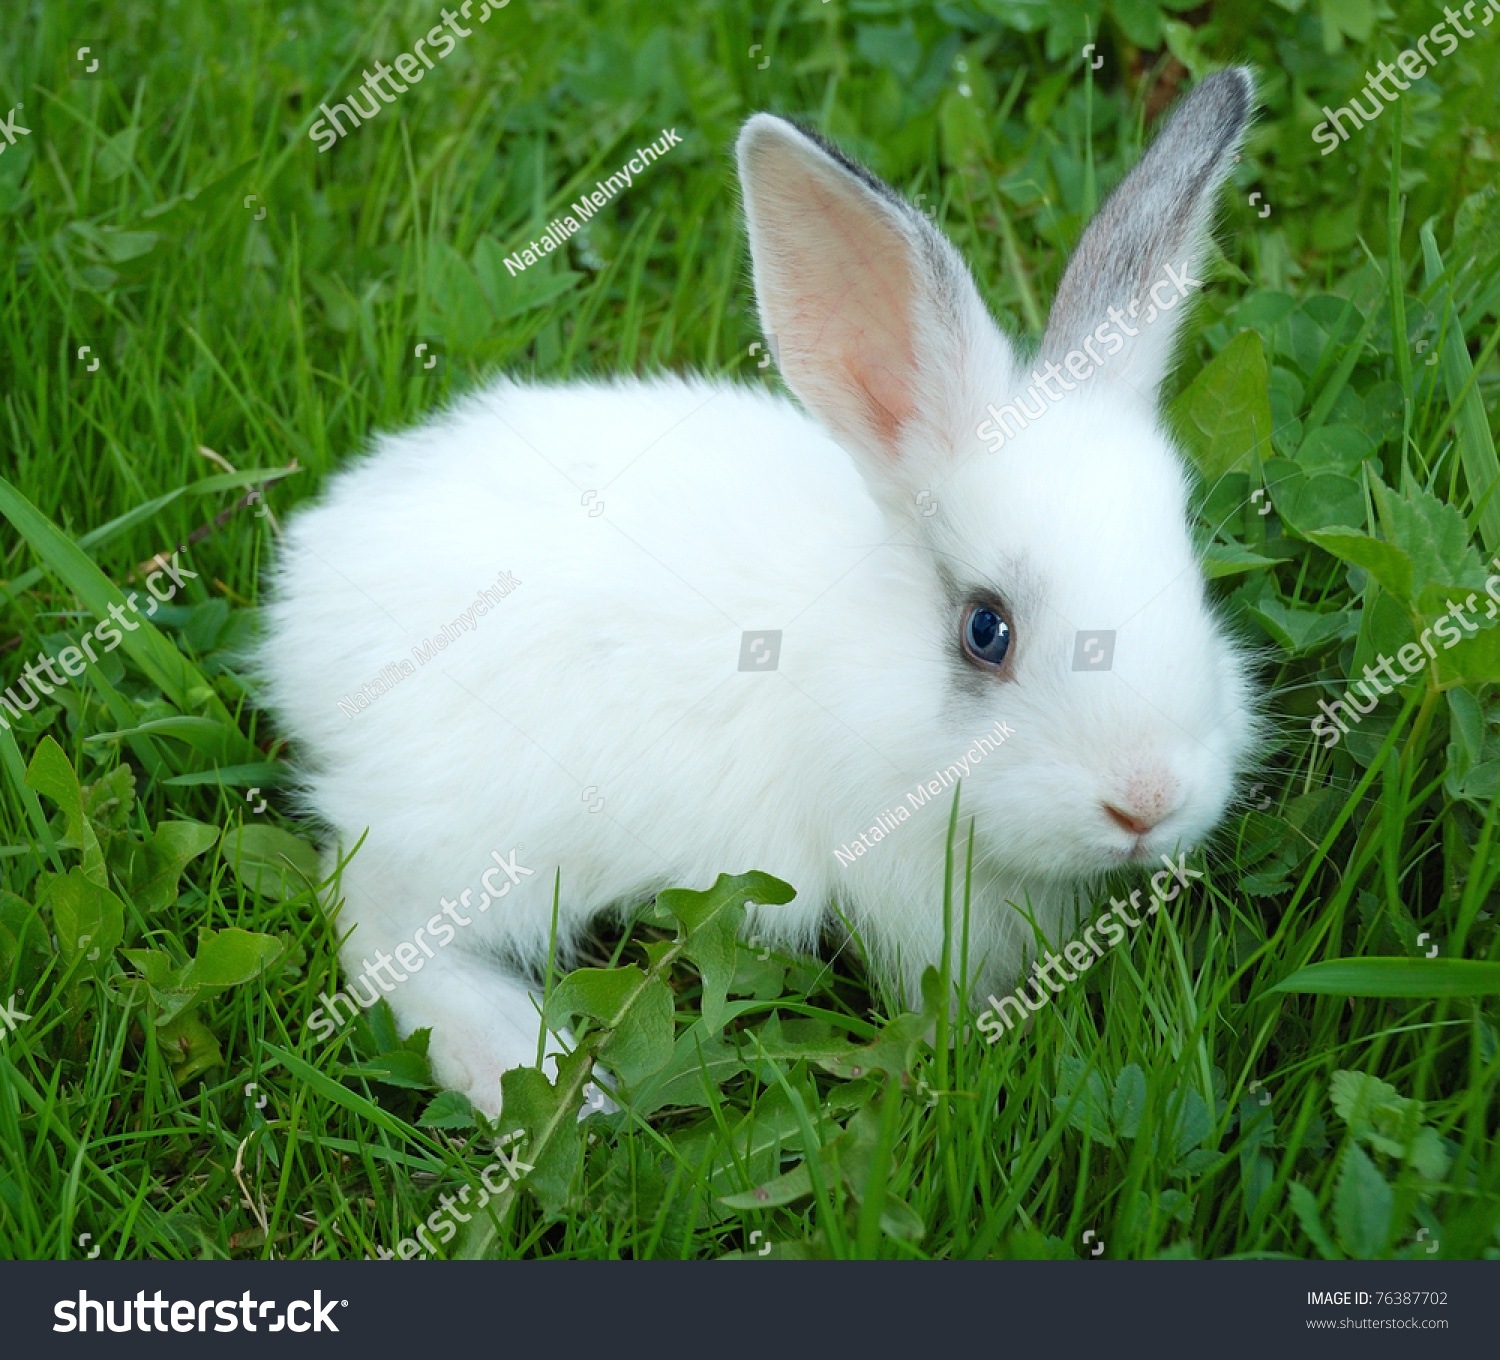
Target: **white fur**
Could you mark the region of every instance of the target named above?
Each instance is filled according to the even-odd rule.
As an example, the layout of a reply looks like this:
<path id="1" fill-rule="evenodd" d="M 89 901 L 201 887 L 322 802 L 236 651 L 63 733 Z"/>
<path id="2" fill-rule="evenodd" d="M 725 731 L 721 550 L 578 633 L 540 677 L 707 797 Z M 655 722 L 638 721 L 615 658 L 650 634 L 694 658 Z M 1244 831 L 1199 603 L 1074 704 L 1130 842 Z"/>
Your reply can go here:
<path id="1" fill-rule="evenodd" d="M 270 702 L 305 762 L 307 802 L 347 852 L 369 833 L 342 876 L 346 968 L 395 947 L 513 848 L 533 874 L 469 925 L 388 996 L 403 1028 L 431 1025 L 435 1074 L 489 1112 L 500 1108 L 499 1073 L 536 1058 L 538 1028 L 531 984 L 547 954 L 555 875 L 560 871 L 559 935 L 565 958 L 596 913 L 635 906 L 665 886 L 707 888 L 720 873 L 763 869 L 797 888 L 793 903 L 758 909 L 747 929 L 790 948 L 814 947 L 836 901 L 906 997 L 941 950 L 943 844 L 952 796 L 946 789 L 848 867 L 833 854 L 1003 719 L 1015 733 L 963 780 L 961 815 L 978 819 L 970 951 L 982 991 L 1012 978 L 1033 944 L 1022 905 L 1054 940 L 1071 927 L 1081 881 L 1201 838 L 1220 816 L 1252 728 L 1244 666 L 1210 617 L 1187 532 L 1183 470 L 1149 409 L 1103 384 L 1085 385 L 993 456 L 972 435 L 988 401 L 1005 402 L 1025 379 L 967 282 L 940 259 L 938 285 L 903 298 L 922 371 L 907 395 L 918 410 L 892 451 L 825 411 L 826 425 L 763 389 L 677 377 L 561 385 L 492 384 L 416 430 L 384 436 L 290 524 L 277 567 L 262 662 Z M 943 574 L 1001 592 L 1014 624 L 1015 679 L 986 675 L 958 655 L 959 610 Z M 337 703 L 462 612 L 502 570 L 522 584 L 445 651 L 351 719 Z M 1076 629 L 1119 630 L 1112 671 L 1071 671 Z M 777 670 L 737 670 L 744 630 L 784 629 Z M 778 138 L 817 175 L 831 176 L 787 125 L 760 117 L 741 142 Z M 1114 824 L 1102 805 L 1146 807 L 1176 808 L 1142 838 Z M 959 368 L 941 371 L 922 336 L 941 330 L 946 313 Z M 934 488 L 939 513 L 923 517 L 911 493 Z M 848 212 L 893 212 L 853 197 Z"/>

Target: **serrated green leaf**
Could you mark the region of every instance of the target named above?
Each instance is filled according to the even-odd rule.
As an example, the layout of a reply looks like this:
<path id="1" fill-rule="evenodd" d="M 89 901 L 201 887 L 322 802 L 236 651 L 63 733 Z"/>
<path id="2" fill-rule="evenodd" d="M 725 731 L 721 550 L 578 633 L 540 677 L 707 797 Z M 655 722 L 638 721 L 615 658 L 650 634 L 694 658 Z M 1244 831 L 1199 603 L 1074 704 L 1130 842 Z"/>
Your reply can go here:
<path id="1" fill-rule="evenodd" d="M 416 1122 L 421 1126 L 440 1128 L 467 1128 L 476 1126 L 476 1118 L 472 1107 L 466 1096 L 454 1091 L 442 1091 L 428 1103 Z"/>
<path id="2" fill-rule="evenodd" d="M 1390 1233 L 1394 1195 L 1391 1187 L 1362 1148 L 1351 1142 L 1345 1150 L 1338 1177 L 1333 1204 L 1335 1229 L 1340 1245 L 1354 1259 L 1375 1259 L 1382 1253 Z"/>
<path id="3" fill-rule="evenodd" d="M 774 1012 L 762 1027 L 733 1035 L 741 1056 L 752 1071 L 758 1071 L 757 1064 L 762 1060 L 793 1062 L 803 1060 L 822 1063 L 839 1062 L 850 1057 L 859 1047 L 833 1028 L 826 1020 L 806 1018 L 784 1020 Z"/>
<path id="4" fill-rule="evenodd" d="M 1471 542 L 1468 529 L 1459 510 L 1423 488 L 1414 487 L 1399 495 L 1376 479 L 1372 488 L 1382 530 L 1387 540 L 1403 552 L 1411 564 L 1414 597 L 1429 614 L 1446 610 L 1447 596 L 1468 586 L 1481 586 L 1485 574 L 1479 557 Z"/>
<path id="5" fill-rule="evenodd" d="M 431 1089 L 434 1084 L 427 1060 L 420 1054 L 404 1048 L 393 1050 L 361 1063 L 346 1065 L 337 1070 L 340 1077 L 358 1076 L 381 1082 L 388 1085 L 411 1089 Z"/>
<path id="6" fill-rule="evenodd" d="M 547 1027 L 560 1029 L 572 1015 L 584 1014 L 598 1021 L 609 1033 L 599 1050 L 599 1058 L 610 1066 L 628 1088 L 665 1067 L 673 1057 L 673 996 L 665 981 L 634 966 L 611 969 L 583 968 L 569 974 L 554 990 L 547 1003 Z"/>
<path id="7" fill-rule="evenodd" d="M 643 990 L 599 1049 L 600 1060 L 616 1073 L 627 1087 L 631 1087 L 663 1068 L 671 1061 L 673 1050 L 673 996 L 665 980 L 657 975 L 647 980 Z"/>
<path id="8" fill-rule="evenodd" d="M 524 1173 L 519 1185 L 533 1194 L 548 1215 L 560 1215 L 569 1203 L 572 1185 L 582 1163 L 583 1123 L 577 1119 L 581 1093 L 592 1071 L 591 1056 L 586 1046 L 558 1058 L 558 1082 L 553 1084 L 536 1068 L 512 1068 L 502 1074 L 503 1109 L 500 1123 L 507 1132 L 520 1128 L 527 1136 L 509 1146 L 520 1146 L 519 1157 L 533 1168 Z"/>
<path id="9" fill-rule="evenodd" d="M 616 968 L 582 968 L 569 973 L 554 989 L 547 1002 L 545 1020 L 549 1030 L 565 1027 L 574 1015 L 584 1015 L 597 1020 L 607 1029 L 613 1027 L 630 998 L 644 986 L 645 974 L 635 965 Z"/>
<path id="10" fill-rule="evenodd" d="M 815 1059 L 824 1070 L 849 1080 L 855 1080 L 873 1071 L 881 1071 L 902 1080 L 911 1069 L 915 1047 L 923 1041 L 932 1042 L 935 1021 L 931 1014 L 907 1012 L 897 1016 L 882 1027 L 877 1038 L 871 1044 L 854 1046 L 846 1053 Z"/>
<path id="11" fill-rule="evenodd" d="M 1408 1162 L 1428 1180 L 1442 1179 L 1450 1159 L 1442 1139 L 1434 1130 L 1422 1127 L 1424 1117 L 1420 1102 L 1400 1095 L 1395 1087 L 1367 1073 L 1341 1070 L 1333 1074 L 1330 1086 L 1330 1098 L 1337 1113 L 1348 1125 L 1353 1136 L 1367 1142 L 1376 1151 Z"/>
<path id="12" fill-rule="evenodd" d="M 657 905 L 675 916 L 688 933 L 684 952 L 699 967 L 703 980 L 700 1013 L 710 1030 L 720 1027 L 727 990 L 736 972 L 737 944 L 747 904 L 779 905 L 792 900 L 796 891 L 789 885 L 769 875 L 754 871 L 739 875 L 721 874 L 711 888 L 702 893 L 684 889 L 670 889 L 658 894 Z"/>
<path id="13" fill-rule="evenodd" d="M 817 1160 L 825 1186 L 837 1174 L 856 1201 L 862 1201 L 875 1171 L 874 1158 L 879 1146 L 880 1116 L 867 1105 L 861 1107 L 834 1141 L 818 1150 Z M 734 1209 L 767 1208 L 788 1204 L 813 1192 L 814 1186 L 809 1158 L 796 1167 L 744 1193 L 720 1197 L 723 1204 Z M 926 1231 L 920 1218 L 906 1203 L 885 1189 L 879 1221 L 883 1231 L 903 1241 L 918 1241 Z"/>
<path id="14" fill-rule="evenodd" d="M 1434 1129 L 1424 1127 L 1419 1129 L 1411 1143 L 1409 1153 L 1404 1142 L 1399 1152 L 1393 1154 L 1403 1157 L 1425 1180 L 1440 1181 L 1446 1176 L 1451 1159 L 1442 1138 Z"/>
<path id="15" fill-rule="evenodd" d="M 1291 1205 L 1304 1231 L 1325 1260 L 1343 1260 L 1345 1255 L 1334 1243 L 1321 1219 L 1315 1195 L 1299 1181 L 1292 1181 L 1288 1188 Z"/>
<path id="16" fill-rule="evenodd" d="M 1334 556 L 1368 572 L 1410 610 L 1415 607 L 1415 597 L 1412 562 L 1405 552 L 1396 545 L 1372 537 L 1357 530 L 1341 526 L 1331 526 L 1318 530 L 1305 530 L 1304 537 Z"/>
<path id="17" fill-rule="evenodd" d="M 715 1195 L 733 1193 L 749 1179 L 750 1184 L 761 1183 L 778 1173 L 783 1152 L 800 1145 L 794 1140 L 800 1123 L 783 1090 L 778 1085 L 761 1096 L 725 1139 L 716 1119 L 709 1117 L 671 1137 L 680 1158 L 690 1166 L 708 1165 L 707 1184 Z"/>
<path id="18" fill-rule="evenodd" d="M 1348 1070 L 1337 1070 L 1332 1075 L 1330 1083 L 1330 1099 L 1336 1112 L 1358 1137 L 1371 1130 L 1375 1111 L 1384 1105 L 1401 1111 L 1415 1103 L 1400 1095 L 1395 1087 L 1370 1074 Z"/>
<path id="19" fill-rule="evenodd" d="M 373 1006 L 361 1010 L 355 1021 L 356 1051 L 383 1054 L 399 1049 L 403 1046 L 391 1007 L 382 995 Z"/>

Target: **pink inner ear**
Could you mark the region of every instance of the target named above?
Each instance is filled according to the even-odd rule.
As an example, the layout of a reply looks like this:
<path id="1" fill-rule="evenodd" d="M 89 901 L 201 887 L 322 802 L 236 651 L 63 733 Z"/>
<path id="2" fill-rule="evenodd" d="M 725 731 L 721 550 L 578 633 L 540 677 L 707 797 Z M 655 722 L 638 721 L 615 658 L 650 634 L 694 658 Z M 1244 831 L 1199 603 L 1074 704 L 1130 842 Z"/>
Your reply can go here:
<path id="1" fill-rule="evenodd" d="M 841 185 L 794 153 L 786 180 L 763 199 L 765 222 L 777 244 L 776 263 L 764 276 L 763 304 L 780 327 L 779 343 L 783 373 L 837 424 L 862 426 L 893 456 L 900 429 L 916 413 L 916 364 L 912 331 L 916 288 L 911 243 L 885 215 L 884 205 L 859 184 Z"/>
<path id="2" fill-rule="evenodd" d="M 913 414 L 912 382 L 916 363 L 911 342 L 913 285 L 908 243 L 886 223 L 869 214 L 840 212 L 841 204 L 815 184 L 811 196 L 818 209 L 825 213 L 844 250 L 832 251 L 834 264 L 846 284 L 842 295 L 831 299 L 831 328 L 839 340 L 838 354 L 853 386 L 867 400 L 871 422 L 886 440 L 893 443 L 901 427 Z"/>

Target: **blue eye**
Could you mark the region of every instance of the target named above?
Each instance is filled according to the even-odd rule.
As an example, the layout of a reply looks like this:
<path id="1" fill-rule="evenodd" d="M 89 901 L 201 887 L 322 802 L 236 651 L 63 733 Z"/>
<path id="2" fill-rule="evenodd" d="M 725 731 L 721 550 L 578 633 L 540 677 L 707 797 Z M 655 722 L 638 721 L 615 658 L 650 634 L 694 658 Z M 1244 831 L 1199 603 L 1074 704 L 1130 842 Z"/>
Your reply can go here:
<path id="1" fill-rule="evenodd" d="M 1001 666 L 1007 655 L 1011 640 L 1011 629 L 1007 622 L 994 611 L 984 605 L 975 605 L 970 608 L 964 623 L 963 640 L 965 650 L 976 660 L 992 666 Z"/>

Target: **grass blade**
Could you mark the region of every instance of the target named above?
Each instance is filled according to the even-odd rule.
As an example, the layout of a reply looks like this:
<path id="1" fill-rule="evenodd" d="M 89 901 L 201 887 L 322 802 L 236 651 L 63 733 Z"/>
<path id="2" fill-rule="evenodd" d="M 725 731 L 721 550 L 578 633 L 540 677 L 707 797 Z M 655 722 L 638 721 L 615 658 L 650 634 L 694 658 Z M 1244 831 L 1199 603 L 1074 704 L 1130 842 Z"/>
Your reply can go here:
<path id="1" fill-rule="evenodd" d="M 1500 963 L 1458 959 L 1413 960 L 1402 958 L 1332 959 L 1303 967 L 1268 991 L 1375 997 L 1455 997 L 1500 995 Z"/>

